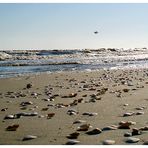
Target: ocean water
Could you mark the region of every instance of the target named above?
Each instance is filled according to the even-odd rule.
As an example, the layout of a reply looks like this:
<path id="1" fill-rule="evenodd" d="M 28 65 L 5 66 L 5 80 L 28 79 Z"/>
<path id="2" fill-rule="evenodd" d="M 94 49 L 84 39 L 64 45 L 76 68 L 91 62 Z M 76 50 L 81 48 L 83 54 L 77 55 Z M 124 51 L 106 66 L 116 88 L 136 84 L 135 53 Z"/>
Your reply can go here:
<path id="1" fill-rule="evenodd" d="M 127 69 L 144 68 L 148 68 L 148 49 L 145 48 L 141 49 L 107 49 L 101 48 L 103 49 L 99 49 L 91 50 L 93 49 L 81 50 L 32 50 L 34 51 L 28 50 L 20 50 L 0 51 L 0 78 L 12 77 L 20 75 L 30 74 L 34 73 L 49 72 L 72 71 L 83 71 L 87 70 L 92 71 L 90 70 L 109 69 Z"/>

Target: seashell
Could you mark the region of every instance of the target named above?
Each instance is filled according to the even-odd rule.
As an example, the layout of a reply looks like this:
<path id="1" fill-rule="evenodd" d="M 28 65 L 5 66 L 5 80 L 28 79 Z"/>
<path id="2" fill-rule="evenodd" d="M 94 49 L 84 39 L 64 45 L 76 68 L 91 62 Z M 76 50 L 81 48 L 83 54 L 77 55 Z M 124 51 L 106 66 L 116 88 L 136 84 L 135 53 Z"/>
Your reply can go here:
<path id="1" fill-rule="evenodd" d="M 90 124 L 85 124 L 81 125 L 80 127 L 78 127 L 77 131 L 86 131 L 90 128 Z"/>
<path id="2" fill-rule="evenodd" d="M 21 106 L 32 105 L 34 103 L 30 101 L 25 101 L 27 102 L 21 102 L 20 106 L 21 104 Z"/>
<path id="3" fill-rule="evenodd" d="M 85 123 L 87 121 L 81 120 L 76 120 L 78 121 L 74 121 L 73 124 Z"/>
<path id="4" fill-rule="evenodd" d="M 126 112 L 128 113 L 124 113 L 123 116 L 124 117 L 131 116 L 135 113 L 133 112 Z"/>
<path id="5" fill-rule="evenodd" d="M 90 131 L 86 132 L 86 134 L 90 135 L 94 135 L 99 134 L 103 131 L 102 130 L 98 128 L 97 128 L 95 129 L 94 129 Z"/>
<path id="6" fill-rule="evenodd" d="M 106 145 L 111 145 L 115 144 L 115 141 L 113 140 L 107 140 L 103 141 L 103 144 Z"/>
<path id="7" fill-rule="evenodd" d="M 142 110 L 146 108 L 144 107 L 138 107 L 134 109 L 138 110 Z"/>
<path id="8" fill-rule="evenodd" d="M 15 119 L 14 115 L 7 115 L 3 118 L 6 119 Z"/>
<path id="9" fill-rule="evenodd" d="M 137 112 L 136 115 L 143 115 L 145 113 L 143 112 Z"/>
<path id="10" fill-rule="evenodd" d="M 144 126 L 146 127 L 142 127 L 138 130 L 147 131 L 148 131 L 148 126 Z"/>
<path id="11" fill-rule="evenodd" d="M 80 143 L 80 141 L 76 140 L 70 140 L 65 144 L 68 145 L 74 145 Z"/>
<path id="12" fill-rule="evenodd" d="M 84 112 L 82 115 L 95 116 L 99 114 L 97 113 Z"/>
<path id="13" fill-rule="evenodd" d="M 46 101 L 50 101 L 50 99 L 46 98 L 42 100 Z"/>
<path id="14" fill-rule="evenodd" d="M 55 113 L 48 113 L 47 115 L 47 119 L 51 119 L 54 115 L 55 117 Z"/>
<path id="15" fill-rule="evenodd" d="M 140 139 L 138 138 L 133 137 L 129 137 L 126 141 L 128 143 L 136 143 L 140 141 Z"/>
<path id="16" fill-rule="evenodd" d="M 133 128 L 132 131 L 132 136 L 139 135 L 143 134 L 141 132 L 141 131 L 136 128 Z"/>
<path id="17" fill-rule="evenodd" d="M 67 111 L 67 114 L 71 115 L 75 115 L 79 113 L 79 112 L 73 109 L 71 109 Z"/>
<path id="18" fill-rule="evenodd" d="M 130 104 L 125 104 L 122 106 L 128 106 Z"/>
<path id="19" fill-rule="evenodd" d="M 9 126 L 5 129 L 8 131 L 16 131 L 19 126 L 19 124 L 15 124 L 11 126 Z"/>
<path id="20" fill-rule="evenodd" d="M 95 116 L 99 114 L 97 113 L 93 112 L 95 113 L 90 113 L 89 116 Z"/>
<path id="21" fill-rule="evenodd" d="M 116 130 L 118 127 L 116 125 L 112 125 L 110 126 L 105 127 L 101 130 L 103 131 L 114 130 Z"/>
<path id="22" fill-rule="evenodd" d="M 71 133 L 71 134 L 67 136 L 67 138 L 72 139 L 77 139 L 77 137 L 81 134 L 78 132 L 73 132 L 75 133 Z"/>
<path id="23" fill-rule="evenodd" d="M 35 139 L 37 138 L 37 136 L 31 135 L 27 135 L 21 140 L 23 141 Z"/>
<path id="24" fill-rule="evenodd" d="M 1 111 L 5 111 L 9 108 L 4 108 L 2 109 L 1 110 Z"/>
<path id="25" fill-rule="evenodd" d="M 123 135 L 126 137 L 131 137 L 132 135 L 132 133 L 128 132 L 127 132 Z"/>

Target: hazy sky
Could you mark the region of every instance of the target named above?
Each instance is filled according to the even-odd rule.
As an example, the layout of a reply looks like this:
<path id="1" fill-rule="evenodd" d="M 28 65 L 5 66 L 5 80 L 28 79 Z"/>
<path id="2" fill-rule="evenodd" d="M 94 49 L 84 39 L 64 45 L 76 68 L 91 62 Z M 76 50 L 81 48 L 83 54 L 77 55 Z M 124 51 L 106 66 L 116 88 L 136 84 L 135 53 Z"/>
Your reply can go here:
<path id="1" fill-rule="evenodd" d="M 37 49 L 60 49 L 66 48 L 70 49 L 77 48 L 90 48 L 113 47 L 148 47 L 148 4 L 114 4 L 116 3 L 108 4 L 100 4 L 102 3 L 92 4 L 60 4 L 58 3 L 54 4 L 50 3 L 46 4 L 4 4 L 0 3 L 0 49 L 26 49 L 30 48 Z M 93 32 L 97 30 L 99 33 L 95 35 Z"/>

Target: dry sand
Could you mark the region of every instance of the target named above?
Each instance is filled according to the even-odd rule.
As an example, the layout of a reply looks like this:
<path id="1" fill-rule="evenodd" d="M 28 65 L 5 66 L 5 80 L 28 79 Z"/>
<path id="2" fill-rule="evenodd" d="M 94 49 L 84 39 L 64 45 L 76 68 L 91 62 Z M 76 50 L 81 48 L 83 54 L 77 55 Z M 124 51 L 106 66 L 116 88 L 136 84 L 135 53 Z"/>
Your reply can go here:
<path id="1" fill-rule="evenodd" d="M 90 72 L 67 72 L 46 74 L 44 73 L 39 75 L 23 76 L 15 78 L 10 78 L 0 79 L 0 144 L 4 145 L 8 144 L 27 145 L 25 144 L 33 145 L 40 144 L 61 145 L 65 144 L 69 140 L 66 136 L 74 132 L 76 132 L 78 127 L 83 124 L 90 124 L 92 127 L 88 129 L 88 132 L 98 127 L 101 131 L 105 127 L 113 125 L 117 126 L 116 130 L 103 131 L 99 134 L 91 135 L 86 134 L 86 131 L 79 131 L 80 135 L 76 139 L 83 145 L 92 145 L 101 144 L 105 140 L 114 140 L 116 144 L 142 144 L 148 140 L 148 130 L 143 131 L 139 129 L 148 125 L 147 117 L 148 111 L 148 83 L 148 70 L 113 70 L 107 71 L 103 70 Z M 124 133 L 128 132 L 132 132 L 133 128 L 138 128 L 139 135 L 133 135 L 133 137 L 139 138 L 139 142 L 133 143 L 128 143 L 125 141 L 129 138 L 124 136 Z M 15 119 L 5 119 L 6 115 L 15 115 L 22 112 L 29 113 L 37 112 L 39 114 L 35 116 L 22 116 Z M 120 121 L 132 121 L 137 123 L 128 127 L 131 129 L 118 129 Z M 7 127 L 15 124 L 19 125 L 15 132 L 6 130 Z M 31 140 L 21 140 L 27 135 L 33 135 L 38 137 Z M 74 115 L 66 114 L 69 109 L 74 109 L 79 112 Z M 84 112 L 97 113 L 97 115 L 92 116 L 82 115 Z M 132 116 L 123 117 L 124 113 L 128 112 L 134 112 Z M 20 105 L 23 102 L 27 102 L 31 101 L 33 104 L 24 106 Z M 73 124 L 73 122 L 79 120 L 83 120 L 87 122 L 85 123 Z M 50 113 L 56 113 L 48 120 L 47 115 Z M 145 113 L 141 115 L 137 115 L 135 114 L 140 111 Z M 32 84 L 32 88 L 26 88 L 27 84 Z M 145 107 L 141 110 L 137 110 L 136 107 Z M 93 94 L 94 98 L 90 96 Z M 76 99 L 75 103 L 72 102 Z"/>

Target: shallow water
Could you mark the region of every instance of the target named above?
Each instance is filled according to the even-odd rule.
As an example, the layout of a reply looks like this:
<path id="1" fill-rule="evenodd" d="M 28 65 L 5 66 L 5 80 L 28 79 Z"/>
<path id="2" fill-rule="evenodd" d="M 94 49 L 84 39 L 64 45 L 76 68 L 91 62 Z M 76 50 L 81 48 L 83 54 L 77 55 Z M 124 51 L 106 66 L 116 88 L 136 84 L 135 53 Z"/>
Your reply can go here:
<path id="1" fill-rule="evenodd" d="M 86 70 L 113 69 L 135 68 L 148 68 L 148 50 L 146 49 L 135 49 L 131 50 L 131 49 L 127 50 L 119 49 L 114 50 L 104 49 L 99 49 L 97 50 L 52 50 L 46 51 L 48 50 L 34 51 L 6 51 L 2 52 L 5 53 L 11 56 L 10 58 L 4 59 L 0 61 L 0 78 L 11 77 L 19 75 L 21 75 L 33 73 L 48 72 L 67 71 L 71 71 L 75 70 L 81 71 Z"/>

